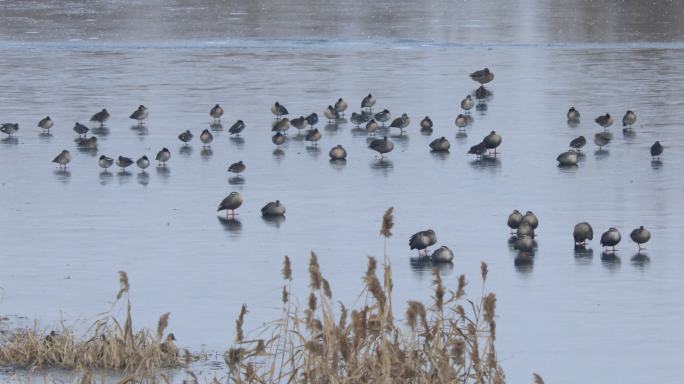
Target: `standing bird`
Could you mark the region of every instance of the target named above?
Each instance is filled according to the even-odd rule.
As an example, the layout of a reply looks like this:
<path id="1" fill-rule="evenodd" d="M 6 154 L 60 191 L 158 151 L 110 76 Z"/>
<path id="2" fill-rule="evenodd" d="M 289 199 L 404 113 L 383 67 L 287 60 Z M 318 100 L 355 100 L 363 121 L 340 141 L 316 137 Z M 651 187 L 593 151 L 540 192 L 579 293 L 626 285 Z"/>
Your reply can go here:
<path id="1" fill-rule="evenodd" d="M 350 118 L 350 121 L 358 128 L 361 124 L 365 123 L 369 120 L 370 116 L 362 113 L 360 114 L 353 112 Z"/>
<path id="2" fill-rule="evenodd" d="M 261 210 L 262 216 L 269 217 L 280 216 L 284 216 L 286 212 L 285 206 L 278 200 L 274 202 L 270 202 L 265 205 Z"/>
<path id="3" fill-rule="evenodd" d="M 391 118 L 391 114 L 389 110 L 387 109 L 383 109 L 383 110 L 379 112 L 374 115 L 376 121 L 380 122 L 382 126 L 383 127 L 384 127 L 386 122 L 388 122 Z"/>
<path id="4" fill-rule="evenodd" d="M 576 166 L 578 162 L 578 158 L 577 153 L 573 150 L 569 150 L 565 152 L 564 152 L 559 155 L 558 155 L 557 159 L 559 167 L 567 167 Z"/>
<path id="5" fill-rule="evenodd" d="M 336 112 L 341 113 L 342 116 L 344 116 L 344 111 L 348 108 L 348 104 L 341 98 L 340 97 L 336 103 L 335 102 L 334 108 Z"/>
<path id="6" fill-rule="evenodd" d="M 113 165 L 114 161 L 113 159 L 108 157 L 104 155 L 102 155 L 99 157 L 98 164 L 99 166 L 107 171 L 109 167 L 111 167 Z"/>
<path id="7" fill-rule="evenodd" d="M 459 131 L 463 130 L 468 124 L 468 120 L 466 116 L 462 114 L 459 114 L 455 120 L 455 125 L 458 127 Z"/>
<path id="8" fill-rule="evenodd" d="M 96 113 L 92 116 L 90 120 L 91 122 L 95 122 L 100 124 L 100 127 L 103 127 L 105 122 L 109 119 L 110 115 L 107 109 L 102 109 L 102 110 Z"/>
<path id="9" fill-rule="evenodd" d="M 313 128 L 315 129 L 309 131 L 305 137 L 305 141 L 311 142 L 312 146 L 316 146 L 318 141 L 321 139 L 321 134 L 318 129 Z"/>
<path id="10" fill-rule="evenodd" d="M 87 132 L 90 130 L 88 127 L 78 122 L 76 122 L 73 128 L 74 131 L 80 136 L 86 137 Z"/>
<path id="11" fill-rule="evenodd" d="M 147 108 L 143 105 L 139 105 L 138 109 L 133 112 L 129 117 L 132 119 L 137 120 L 139 125 L 142 125 L 144 120 L 147 118 L 149 113 Z"/>
<path id="12" fill-rule="evenodd" d="M 433 262 L 442 263 L 447 263 L 452 261 L 454 257 L 454 255 L 452 251 L 446 246 L 442 246 L 436 250 L 432 253 L 431 258 Z"/>
<path id="13" fill-rule="evenodd" d="M 491 131 L 489 135 L 486 136 L 483 140 L 483 142 L 485 146 L 488 150 L 494 150 L 494 156 L 496 157 L 497 152 L 496 149 L 501 143 L 502 139 L 503 138 L 494 131 Z"/>
<path id="14" fill-rule="evenodd" d="M 469 149 L 468 154 L 475 154 L 478 159 L 479 159 L 485 154 L 487 150 L 486 145 L 482 142 L 481 142 L 473 146 Z"/>
<path id="15" fill-rule="evenodd" d="M 330 150 L 329 155 L 332 161 L 333 160 L 345 160 L 347 155 L 346 151 L 341 145 L 337 145 Z"/>
<path id="16" fill-rule="evenodd" d="M 660 155 L 663 153 L 664 147 L 659 143 L 661 142 L 657 141 L 650 147 L 650 153 L 652 157 L 653 160 L 659 160 Z"/>
<path id="17" fill-rule="evenodd" d="M 271 107 L 271 111 L 276 117 L 276 119 L 280 119 L 281 116 L 288 115 L 289 113 L 287 109 L 277 101 L 276 101 L 274 105 Z"/>
<path id="18" fill-rule="evenodd" d="M 122 169 L 124 172 L 126 168 L 134 163 L 133 160 L 127 157 L 121 156 L 119 156 L 116 161 L 116 165 L 122 168 Z"/>
<path id="19" fill-rule="evenodd" d="M 202 131 L 200 135 L 200 140 L 203 144 L 205 147 L 210 144 L 213 140 L 213 136 L 211 132 L 207 129 L 206 129 Z"/>
<path id="20" fill-rule="evenodd" d="M 236 216 L 235 210 L 241 206 L 243 202 L 243 198 L 241 196 L 238 192 L 231 192 L 228 196 L 223 199 L 218 206 L 217 212 L 223 210 L 230 211 L 225 213 L 228 215 Z"/>
<path id="21" fill-rule="evenodd" d="M 157 154 L 155 158 L 161 165 L 166 166 L 166 164 L 169 160 L 171 156 L 171 152 L 165 147 L 163 147 Z"/>
<path id="22" fill-rule="evenodd" d="M 519 227 L 522 221 L 523 217 L 523 216 L 518 210 L 514 210 L 509 216 L 507 220 L 507 224 L 508 226 L 511 230 L 511 234 Z"/>
<path id="23" fill-rule="evenodd" d="M 141 156 L 136 162 L 136 165 L 143 171 L 141 172 L 145 172 L 145 169 L 149 167 L 150 163 L 150 162 L 147 156 L 145 155 Z"/>
<path id="24" fill-rule="evenodd" d="M 420 123 L 421 130 L 426 131 L 432 131 L 433 125 L 433 123 L 429 116 L 425 116 L 425 117 Z"/>
<path id="25" fill-rule="evenodd" d="M 418 232 L 413 235 L 409 240 L 409 245 L 411 250 L 417 249 L 418 253 L 419 258 L 422 250 L 424 252 L 424 256 L 429 256 L 428 248 L 433 245 L 437 242 L 436 233 L 431 229 L 426 230 Z"/>
<path id="26" fill-rule="evenodd" d="M 55 157 L 52 161 L 53 163 L 57 163 L 59 165 L 60 169 L 64 168 L 64 170 L 67 166 L 67 165 L 71 160 L 71 155 L 69 151 L 67 150 L 63 150 L 62 152 Z"/>
<path id="27" fill-rule="evenodd" d="M 490 82 L 494 79 L 494 74 L 487 68 L 482 69 L 484 70 L 479 70 L 474 72 L 469 75 L 471 79 L 481 84 L 482 85 L 486 84 Z"/>
<path id="28" fill-rule="evenodd" d="M 272 142 L 277 146 L 278 146 L 282 145 L 285 141 L 285 137 L 281 132 L 277 132 L 272 138 Z"/>
<path id="29" fill-rule="evenodd" d="M 216 104 L 210 111 L 209 113 L 212 118 L 220 123 L 221 118 L 224 113 L 224 109 L 218 104 Z"/>
<path id="30" fill-rule="evenodd" d="M 402 116 L 393 120 L 389 127 L 392 128 L 399 128 L 400 130 L 400 135 L 404 135 L 404 129 L 408 127 L 410 123 L 410 119 L 406 113 L 403 113 Z"/>
<path id="31" fill-rule="evenodd" d="M 432 141 L 429 145 L 432 151 L 437 152 L 448 152 L 450 148 L 450 144 L 448 140 L 444 137 L 442 137 Z"/>
<path id="32" fill-rule="evenodd" d="M 186 131 L 180 134 L 179 134 L 178 138 L 185 144 L 183 145 L 187 145 L 187 143 L 191 141 L 194 136 L 189 130 L 186 130 Z"/>
<path id="33" fill-rule="evenodd" d="M 381 158 L 384 158 L 384 154 L 391 152 L 394 148 L 394 144 L 386 136 L 381 139 L 375 139 L 370 142 L 369 148 L 381 154 Z"/>
<path id="34" fill-rule="evenodd" d="M 306 121 L 310 128 L 313 128 L 318 122 L 319 121 L 318 116 L 316 113 L 312 113 L 306 117 Z"/>
<path id="35" fill-rule="evenodd" d="M 78 144 L 78 148 L 79 147 L 86 150 L 90 150 L 97 149 L 97 137 L 93 136 L 89 138 L 81 140 Z"/>
<path id="36" fill-rule="evenodd" d="M 473 107 L 475 103 L 474 102 L 472 99 L 471 95 L 467 95 L 461 102 L 461 108 L 465 111 L 466 115 L 468 113 L 470 113 L 470 111 Z"/>
<path id="37" fill-rule="evenodd" d="M 370 92 L 366 97 L 363 98 L 361 104 L 361 108 L 365 108 L 370 112 L 372 111 L 372 107 L 375 105 L 376 101 L 375 96 L 374 98 Z"/>
<path id="38" fill-rule="evenodd" d="M 375 133 L 379 127 L 375 119 L 371 119 L 366 125 L 365 127 L 367 132 L 369 136 L 375 136 Z"/>
<path id="39" fill-rule="evenodd" d="M 237 120 L 228 130 L 230 135 L 231 135 L 235 134 L 238 138 L 241 132 L 245 129 L 245 125 L 243 121 L 241 120 Z"/>
<path id="40" fill-rule="evenodd" d="M 580 223 L 576 224 L 573 230 L 573 236 L 576 246 L 585 246 L 588 239 L 589 240 L 593 240 L 593 229 L 589 223 L 585 222 Z"/>
<path id="41" fill-rule="evenodd" d="M 580 113 L 575 107 L 571 107 L 568 111 L 566 117 L 567 115 L 567 120 L 570 122 L 579 122 L 580 118 Z"/>
<path id="42" fill-rule="evenodd" d="M 295 127 L 298 131 L 298 133 L 303 129 L 307 127 L 308 123 L 305 117 L 301 116 L 298 118 L 294 118 L 290 121 L 291 125 Z"/>
<path id="43" fill-rule="evenodd" d="M 605 115 L 600 116 L 595 119 L 595 122 L 605 129 L 609 128 L 613 123 L 613 119 L 609 113 L 605 113 L 607 114 Z"/>
<path id="44" fill-rule="evenodd" d="M 574 149 L 578 152 L 580 152 L 582 147 L 583 148 L 586 144 L 587 142 L 585 137 L 584 136 L 580 136 L 570 141 L 569 146 Z"/>
<path id="45" fill-rule="evenodd" d="M 534 230 L 536 230 L 539 224 L 539 220 L 538 219 L 534 213 L 530 211 L 527 211 L 523 217 L 521 221 L 521 224 L 526 223 L 530 225 Z"/>
<path id="46" fill-rule="evenodd" d="M 633 230 L 630 234 L 631 240 L 637 243 L 639 252 L 644 249 L 640 246 L 649 241 L 651 236 L 650 232 L 642 226 L 638 228 Z"/>
<path id="47" fill-rule="evenodd" d="M 329 105 L 324 111 L 324 115 L 328 120 L 329 123 L 336 123 L 336 121 L 340 118 L 339 113 L 331 106 L 333 105 Z"/>
<path id="48" fill-rule="evenodd" d="M 239 176 L 240 174 L 246 170 L 246 167 L 243 161 L 239 161 L 235 163 L 234 163 L 229 166 L 228 171 L 229 172 L 233 173 Z"/>
<path id="49" fill-rule="evenodd" d="M 636 114 L 632 111 L 628 110 L 623 117 L 622 121 L 623 123 L 623 127 L 626 127 L 626 129 L 631 129 L 633 124 L 635 123 L 637 118 Z"/>
<path id="50" fill-rule="evenodd" d="M 596 133 L 594 137 L 594 143 L 598 146 L 600 151 L 604 146 L 606 146 L 609 144 L 611 140 L 611 136 L 605 132 L 599 132 L 601 133 Z"/>
<path id="51" fill-rule="evenodd" d="M 19 127 L 18 123 L 3 123 L 0 127 L 0 132 L 2 132 L 10 136 L 18 131 Z"/>
<path id="52" fill-rule="evenodd" d="M 276 121 L 275 121 L 272 127 L 272 131 L 283 132 L 283 133 L 288 130 L 289 130 L 290 126 L 290 122 L 288 118 L 283 118 Z"/>
<path id="53" fill-rule="evenodd" d="M 615 252 L 615 247 L 621 240 L 621 236 L 619 232 L 616 228 L 611 228 L 602 234 L 600 242 L 603 247 L 612 247 L 612 251 Z"/>
<path id="54" fill-rule="evenodd" d="M 38 126 L 40 128 L 49 133 L 50 128 L 52 128 L 54 124 L 50 117 L 48 116 L 39 121 Z"/>

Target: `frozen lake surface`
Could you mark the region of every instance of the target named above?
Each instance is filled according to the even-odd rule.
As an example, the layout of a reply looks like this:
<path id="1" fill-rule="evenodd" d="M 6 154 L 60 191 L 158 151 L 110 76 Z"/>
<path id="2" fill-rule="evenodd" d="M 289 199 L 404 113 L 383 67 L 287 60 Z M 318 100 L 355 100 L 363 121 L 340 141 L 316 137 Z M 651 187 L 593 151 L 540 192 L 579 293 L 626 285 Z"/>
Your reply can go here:
<path id="1" fill-rule="evenodd" d="M 677 240 L 684 231 L 684 134 L 681 129 L 684 116 L 684 25 L 679 20 L 684 4 L 619 4 L 607 1 L 525 1 L 514 6 L 492 2 L 362 2 L 343 0 L 312 7 L 309 1 L 241 1 L 228 8 L 212 1 L 203 7 L 157 2 L 0 2 L 0 120 L 21 124 L 15 140 L 0 140 L 0 260 L 1 314 L 23 316 L 49 326 L 106 311 L 118 288 L 117 270 L 128 271 L 136 326 L 154 326 L 160 314 L 171 311 L 171 326 L 180 346 L 223 353 L 233 339 L 234 320 L 242 303 L 249 304 L 248 324 L 255 326 L 274 317 L 280 304 L 280 267 L 284 254 L 293 258 L 296 293 L 305 297 L 308 254 L 314 249 L 336 300 L 351 304 L 359 292 L 367 255 L 383 256 L 383 242 L 377 233 L 386 207 L 395 206 L 396 226 L 387 248 L 394 265 L 395 303 L 431 297 L 431 270 L 409 264 L 408 238 L 417 231 L 433 227 L 439 242 L 455 251 L 453 268 L 443 270 L 452 286 L 462 272 L 470 278 L 470 294 L 477 295 L 480 261 L 490 264 L 490 289 L 498 294 L 498 349 L 509 383 L 529 382 L 533 371 L 553 383 L 576 383 L 580 377 L 620 383 L 675 382 L 684 375 L 678 356 L 684 343 L 683 261 Z M 349 123 L 326 126 L 322 111 L 342 96 L 356 112 L 369 91 L 378 99 L 375 110 L 388 108 L 395 117 L 407 112 L 413 122 L 384 163 L 367 147 L 366 135 Z M 271 142 L 271 106 L 277 99 L 295 116 L 318 112 L 323 136 L 316 150 L 291 131 L 281 152 Z M 505 222 L 512 209 L 535 211 L 541 222 L 533 265 L 516 265 Z M 496 73 L 485 109 L 475 111 L 466 137 L 457 137 L 454 122 L 462 98 L 478 87 L 466 74 L 486 66 Z M 102 173 L 96 162 L 99 155 L 153 158 L 164 145 L 173 152 L 168 167 Z M 100 132 L 98 152 L 79 152 L 72 127 L 105 107 L 113 116 Z M 504 137 L 496 162 L 479 162 L 465 153 L 493 129 Z M 576 169 L 558 169 L 555 159 L 578 134 L 590 141 Z M 571 229 L 580 220 L 592 223 L 596 235 L 588 255 L 574 253 Z M 217 219 L 216 205 L 233 190 L 246 198 L 236 223 Z M 608 111 L 615 117 L 612 143 L 599 152 L 590 140 L 600 130 L 593 119 Z M 209 109 L 217 102 L 224 106 L 223 131 L 215 130 L 211 149 L 201 147 L 199 133 L 210 125 Z M 615 260 L 602 258 L 598 237 L 611 226 L 620 229 L 623 239 Z M 638 257 L 628 233 L 642 224 L 654 234 L 644 257 Z M 264 221 L 258 212 L 263 205 L 279 198 L 288 209 L 285 222 Z M 620 120 L 627 108 L 638 113 L 634 136 L 623 136 Z M 443 135 L 452 143 L 450 155 L 430 154 L 428 143 Z M 67 172 L 58 172 L 50 160 L 64 148 L 74 156 Z M 348 161 L 343 166 L 329 163 L 327 151 L 339 143 L 347 149 Z M 127 117 L 141 103 L 150 109 L 150 117 L 142 129 Z M 230 139 L 226 130 L 237 118 L 246 121 L 242 140 Z M 649 147 L 657 139 L 666 147 L 661 163 L 650 162 Z M 242 159 L 248 166 L 240 181 L 226 172 L 228 165 Z M 56 123 L 51 136 L 41 135 L 36 123 L 48 114 Z M 581 110 L 580 125 L 569 128 L 564 115 L 571 105 Z M 433 134 L 419 133 L 419 121 L 427 114 L 435 121 Z M 183 148 L 176 135 L 188 129 L 196 135 L 190 146 Z"/>

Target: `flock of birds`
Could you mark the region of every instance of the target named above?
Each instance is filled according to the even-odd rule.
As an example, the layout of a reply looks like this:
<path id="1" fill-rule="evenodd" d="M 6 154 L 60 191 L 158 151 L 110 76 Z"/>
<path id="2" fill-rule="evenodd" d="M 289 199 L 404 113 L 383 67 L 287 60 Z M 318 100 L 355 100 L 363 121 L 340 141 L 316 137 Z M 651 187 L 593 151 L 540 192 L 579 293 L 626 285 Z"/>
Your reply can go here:
<path id="1" fill-rule="evenodd" d="M 380 155 L 381 160 L 394 149 L 394 143 L 386 136 L 375 138 L 376 132 L 382 129 L 398 129 L 401 137 L 412 122 L 406 113 L 392 120 L 390 111 L 386 109 L 373 114 L 376 99 L 371 93 L 362 99 L 360 113 L 353 112 L 349 120 L 359 129 L 363 124 L 370 139 L 368 147 Z M 291 119 L 284 117 L 290 114 L 285 106 L 276 101 L 270 110 L 276 117 L 272 125 L 272 141 L 278 148 L 286 142 L 286 131 L 293 127 L 299 132 L 306 130 L 305 140 L 315 147 L 323 135 L 315 126 L 320 120 L 316 112 Z M 515 209 L 508 218 L 507 225 L 511 230 L 513 246 L 524 255 L 533 252 L 535 245 L 535 231 L 539 224 L 538 218 L 530 210 L 523 215 Z M 434 262 L 451 262 L 455 254 L 445 245 L 430 253 L 428 248 L 436 244 L 437 238 L 434 230 L 430 229 L 415 233 L 409 240 L 410 250 L 417 250 L 419 260 L 430 260 Z M 102 155 L 98 159 L 98 165 L 106 171 L 115 164 L 123 170 L 135 164 L 143 173 L 150 165 L 150 159 L 145 155 L 135 160 L 121 155 L 115 159 Z M 481 142 L 471 147 L 468 152 L 479 159 L 496 155 L 503 138 L 492 130 Z M 560 167 L 577 166 L 578 154 L 587 143 L 585 136 L 580 136 L 570 141 L 571 149 L 560 154 L 557 158 Z M 601 149 L 610 143 L 612 135 L 608 129 L 613 123 L 613 117 L 608 113 L 596 118 L 595 122 L 604 129 L 594 135 L 594 143 Z M 494 73 L 486 68 L 471 73 L 470 78 L 479 83 L 480 87 L 475 92 L 476 98 L 481 101 L 491 94 L 483 85 L 494 80 Z M 456 117 L 455 124 L 461 134 L 472 121 L 470 110 L 477 105 L 470 94 L 461 101 L 462 113 Z M 219 203 L 217 211 L 226 211 L 228 217 L 234 217 L 244 201 L 239 192 L 232 192 Z M 593 229 L 589 223 L 583 221 L 575 226 L 573 233 L 576 248 L 584 248 L 593 238 Z M 322 111 L 329 123 L 337 124 L 348 108 L 348 103 L 341 98 Z M 91 128 L 76 121 L 73 130 L 79 135 L 78 146 L 85 149 L 97 149 L 97 136 L 86 137 Z M 601 245 L 615 253 L 615 246 L 621 242 L 620 232 L 613 227 L 601 235 Z M 261 210 L 263 217 L 284 217 L 287 208 L 278 200 L 265 205 Z M 630 237 L 638 246 L 639 252 L 643 250 L 642 245 L 650 240 L 650 232 L 642 226 L 630 232 Z M 629 109 L 622 119 L 624 134 L 632 134 L 637 115 Z M 429 143 L 430 150 L 437 152 L 449 152 L 450 142 L 443 136 Z M 149 110 L 141 104 L 129 117 L 142 126 L 149 115 Z M 65 169 L 71 161 L 71 153 L 65 149 L 52 160 L 61 169 Z M 338 144 L 328 152 L 332 161 L 344 161 L 347 156 L 347 150 Z M 90 120 L 102 128 L 111 115 L 105 108 L 93 115 Z M 171 152 L 164 146 L 155 157 L 159 167 L 164 167 L 171 158 Z M 580 112 L 572 106 L 567 113 L 567 123 L 575 127 L 580 121 Z M 18 123 L 2 123 L 0 131 L 11 137 L 20 129 Z M 238 137 L 245 128 L 245 123 L 238 119 L 228 130 L 229 134 Z M 225 110 L 217 103 L 208 113 L 219 124 Z M 214 139 L 210 130 L 204 129 L 198 137 L 204 146 L 210 145 Z M 650 148 L 652 159 L 659 159 L 664 147 L 657 140 Z M 228 171 L 238 175 L 246 170 L 246 165 L 240 161 L 230 165 Z M 431 132 L 433 125 L 431 118 L 427 116 L 420 121 L 421 132 Z M 47 132 L 53 127 L 54 123 L 49 116 L 39 121 L 38 127 Z M 186 146 L 195 138 L 189 129 L 179 135 L 178 139 Z"/>

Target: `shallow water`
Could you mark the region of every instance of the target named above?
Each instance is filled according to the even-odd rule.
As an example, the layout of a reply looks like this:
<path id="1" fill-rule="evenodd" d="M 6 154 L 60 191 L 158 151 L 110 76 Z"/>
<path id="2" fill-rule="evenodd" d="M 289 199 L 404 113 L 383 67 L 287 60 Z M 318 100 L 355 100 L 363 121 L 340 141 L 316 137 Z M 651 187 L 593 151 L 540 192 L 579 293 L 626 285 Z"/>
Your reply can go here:
<path id="1" fill-rule="evenodd" d="M 396 225 L 387 249 L 394 263 L 395 302 L 430 298 L 431 271 L 409 264 L 408 238 L 416 231 L 431 228 L 456 254 L 453 268 L 444 270 L 450 284 L 463 272 L 471 279 L 470 294 L 477 295 L 480 261 L 490 263 L 489 288 L 498 294 L 498 350 L 510 382 L 528 382 L 532 372 L 540 372 L 549 383 L 574 383 L 581 376 L 626 383 L 671 382 L 684 374 L 676 358 L 684 340 L 679 324 L 684 310 L 677 239 L 684 229 L 682 164 L 684 136 L 681 131 L 684 51 L 678 3 L 626 9 L 609 8 L 608 3 L 529 1 L 514 9 L 474 1 L 460 4 L 467 19 L 442 12 L 445 4 L 374 3 L 357 18 L 342 15 L 359 3 L 342 0 L 317 9 L 307 2 L 239 3 L 233 8 L 160 5 L 141 13 L 139 3 L 81 5 L 57 0 L 37 7 L 34 3 L 0 4 L 4 16 L 0 28 L 0 119 L 21 123 L 16 140 L 0 140 L 0 231 L 5 234 L 0 244 L 0 313 L 25 316 L 49 324 L 86 318 L 107 309 L 118 288 L 117 270 L 128 271 L 136 325 L 154 325 L 160 313 L 172 312 L 171 329 L 184 347 L 222 352 L 229 346 L 240 304 L 250 305 L 249 322 L 255 326 L 275 316 L 279 302 L 281 257 L 292 257 L 299 297 L 306 295 L 306 267 L 310 250 L 316 250 L 325 277 L 332 283 L 335 301 L 354 302 L 368 255 L 383 256 L 383 242 L 377 233 L 386 207 L 395 206 Z M 321 111 L 341 95 L 355 112 L 368 91 L 396 116 L 406 111 L 413 120 L 405 138 L 394 138 L 396 147 L 383 163 L 367 147 L 366 135 L 347 123 L 327 127 Z M 279 99 L 295 117 L 317 111 L 323 136 L 318 149 L 309 147 L 291 128 L 286 145 L 278 152 L 270 140 L 270 105 Z M 513 209 L 534 211 L 541 221 L 533 265 L 520 265 L 509 246 L 506 218 Z M 466 75 L 486 65 L 496 73 L 485 108 L 473 112 L 474 124 L 458 139 L 453 121 L 461 99 L 477 87 Z M 578 221 L 590 221 L 597 236 L 612 225 L 623 233 L 617 258 L 603 258 L 597 238 L 589 255 L 574 254 L 571 232 Z M 97 164 L 98 155 L 153 156 L 164 145 L 173 152 L 168 167 L 102 173 Z M 71 128 L 105 106 L 112 113 L 95 154 L 78 151 Z M 465 153 L 492 129 L 504 136 L 500 154 L 495 162 L 477 162 Z M 559 170 L 554 159 L 580 133 L 590 140 L 579 167 Z M 246 200 L 235 223 L 219 220 L 214 208 L 230 191 L 239 191 Z M 613 142 L 603 151 L 597 151 L 590 138 L 599 130 L 593 119 L 606 111 L 614 115 Z M 199 145 L 199 132 L 211 125 L 208 110 L 218 101 L 227 111 L 210 150 Z M 637 257 L 628 233 L 643 224 L 654 234 L 644 257 Z M 262 220 L 258 209 L 279 198 L 289 210 L 283 223 Z M 636 136 L 624 136 L 619 120 L 626 109 L 637 111 Z M 428 142 L 444 135 L 453 145 L 447 157 L 429 153 Z M 69 149 L 74 157 L 67 172 L 59 172 L 50 161 L 61 149 Z M 150 107 L 150 118 L 142 129 L 127 117 L 140 103 Z M 350 153 L 345 165 L 329 163 L 327 151 L 339 143 Z M 242 140 L 229 139 L 226 129 L 238 118 L 247 124 Z M 660 163 L 652 163 L 647 149 L 657 139 L 667 147 Z M 240 181 L 226 173 L 227 165 L 242 159 L 248 166 Z M 41 135 L 36 123 L 47 114 L 55 121 L 52 137 Z M 571 105 L 583 113 L 580 126 L 568 127 L 564 115 Z M 436 123 L 430 136 L 419 133 L 418 122 L 427 114 Z M 176 136 L 188 128 L 196 135 L 190 146 L 184 148 Z"/>

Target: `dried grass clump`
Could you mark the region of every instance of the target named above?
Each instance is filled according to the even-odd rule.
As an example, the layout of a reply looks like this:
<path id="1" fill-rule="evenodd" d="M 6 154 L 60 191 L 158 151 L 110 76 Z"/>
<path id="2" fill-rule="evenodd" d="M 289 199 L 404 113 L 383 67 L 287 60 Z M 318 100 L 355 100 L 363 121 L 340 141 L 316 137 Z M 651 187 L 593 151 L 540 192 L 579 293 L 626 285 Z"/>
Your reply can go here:
<path id="1" fill-rule="evenodd" d="M 169 313 L 163 314 L 158 321 L 156 332 L 146 329 L 134 331 L 132 324 L 128 275 L 124 272 L 118 272 L 121 288 L 117 294 L 112 309 L 119 305 L 126 305 L 126 316 L 123 324 L 111 314 L 111 310 L 95 321 L 84 335 L 79 335 L 73 328 L 62 325 L 59 330 L 44 330 L 37 327 L 11 330 L 0 339 L 0 365 L 32 370 L 39 370 L 55 368 L 83 372 L 82 382 L 87 383 L 93 382 L 91 370 L 110 371 L 126 379 L 159 378 L 159 369 L 180 367 L 181 363 L 178 356 L 178 350 L 174 343 L 175 338 L 172 333 L 165 334 L 170 317 Z"/>
<path id="2" fill-rule="evenodd" d="M 488 272 L 486 263 L 481 265 L 482 293 L 480 300 L 468 299 L 465 290 L 467 284 L 464 275 L 457 279 L 454 290 L 448 289 L 437 268 L 433 272 L 434 293 L 431 302 L 409 301 L 405 319 L 399 320 L 393 314 L 392 297 L 393 285 L 391 264 L 385 255 L 383 276 L 378 277 L 378 261 L 371 256 L 368 260 L 368 268 L 363 277 L 362 302 L 357 308 L 351 309 L 340 303 L 339 310 L 334 310 L 332 289 L 323 276 L 316 254 L 312 252 L 309 264 L 309 292 L 304 309 L 300 309 L 290 290 L 291 274 L 285 274 L 282 317 L 259 329 L 259 335 L 269 335 L 265 339 L 249 340 L 243 337 L 244 307 L 240 314 L 237 343 L 224 355 L 229 368 L 228 378 L 230 382 L 243 383 L 301 382 L 306 383 L 361 383 L 365 382 L 420 383 L 504 383 L 505 376 L 497 358 L 495 346 L 496 332 L 495 316 L 496 296 L 492 293 L 485 293 Z M 384 216 L 381 234 L 386 240 L 391 234 L 390 229 L 394 223 L 391 208 Z M 287 257 L 284 264 L 290 270 L 290 261 Z"/>

